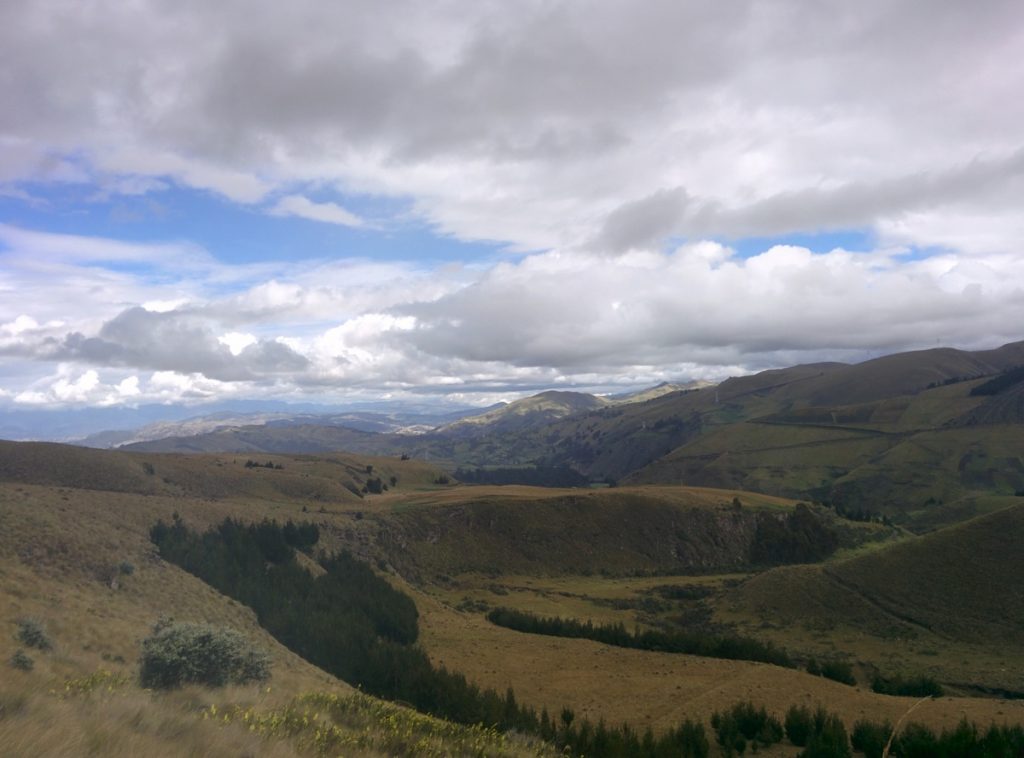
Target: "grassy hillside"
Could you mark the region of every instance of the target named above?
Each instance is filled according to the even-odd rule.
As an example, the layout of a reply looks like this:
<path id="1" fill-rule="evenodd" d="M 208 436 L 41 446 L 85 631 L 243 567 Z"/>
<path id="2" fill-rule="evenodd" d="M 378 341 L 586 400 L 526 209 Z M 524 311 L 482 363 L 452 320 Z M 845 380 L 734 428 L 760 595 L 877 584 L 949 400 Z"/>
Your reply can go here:
<path id="1" fill-rule="evenodd" d="M 1011 495 L 1024 487 L 1024 437 L 1013 413 L 1014 397 L 976 397 L 970 391 L 984 381 L 980 379 L 929 388 L 915 395 L 867 403 L 829 407 L 779 404 L 772 412 L 749 417 L 747 408 L 735 408 L 736 418 L 721 424 L 708 414 L 700 435 L 627 478 L 636 483 L 684 482 L 708 486 L 737 487 L 792 497 L 835 502 L 849 509 L 863 509 L 890 516 L 912 528 L 922 529 L 955 522 L 964 517 L 962 503 L 986 495 Z M 759 410 L 767 410 L 765 398 Z"/>
<path id="2" fill-rule="evenodd" d="M 601 564 L 636 570 L 653 564 L 631 522 L 647 526 L 649 542 L 664 538 L 662 518 L 737 518 L 731 498 L 739 496 L 741 520 L 750 514 L 787 515 L 793 504 L 776 498 L 690 488 L 552 492 L 527 488 L 441 487 L 430 483 L 433 467 L 413 461 L 355 459 L 275 458 L 284 469 L 244 469 L 229 456 L 170 457 L 91 451 L 90 458 L 59 446 L 6 447 L 0 485 L 0 624 L 8 632 L 0 636 L 0 745 L 7 754 L 182 755 L 298 755 L 316 753 L 310 722 L 330 719 L 335 753 L 366 755 L 409 753 L 516 755 L 544 753 L 544 746 L 460 728 L 365 698 L 282 648 L 257 625 L 253 613 L 160 559 L 147 538 L 151 524 L 176 512 L 198 529 L 231 518 L 315 520 L 328 550 L 345 545 L 368 557 L 407 556 L 426 567 L 453 566 L 459 548 L 481 540 L 494 558 L 539 574 L 593 539 L 604 551 Z M 790 703 L 822 703 L 851 721 L 863 716 L 895 720 L 913 701 L 877 695 L 794 671 L 758 664 L 611 648 L 588 641 L 538 638 L 489 625 L 478 611 L 462 612 L 442 602 L 444 586 L 427 583 L 415 589 L 394 573 L 390 580 L 414 594 L 421 616 L 423 642 L 432 659 L 461 672 L 480 685 L 503 689 L 513 686 L 519 699 L 537 707 L 571 706 L 582 717 L 663 729 L 687 717 L 706 721 L 711 712 L 749 697 L 780 715 Z M 188 688 L 163 696 L 140 690 L 136 683 L 139 643 L 161 615 L 233 627 L 274 657 L 271 687 Z M 271 477 L 292 475 L 298 481 L 327 481 L 358 465 L 394 471 L 411 483 L 362 500 L 324 502 L 267 484 Z M 920 709 L 922 721 L 949 726 L 963 714 L 980 722 L 1024 722 L 1024 703 L 974 698 L 944 698 Z M 52 652 L 29 651 L 36 664 L 31 671 L 16 671 L 7 664 L 16 649 L 16 620 L 38 618 L 55 642 Z M 605 579 L 598 570 L 591 578 L 564 575 L 556 580 L 567 594 L 577 582 L 674 582 L 673 578 Z M 1016 510 L 1011 521 L 990 523 L 973 541 L 1020 531 Z M 1007 583 L 1020 568 L 1013 563 L 1007 568 L 981 567 L 992 583 Z M 728 541 L 715 531 L 689 530 L 686 539 Z M 545 561 L 520 561 L 529 547 L 540 544 Z M 485 547 L 465 547 L 472 560 L 485 557 Z M 566 530 L 570 544 L 544 543 Z M 890 562 L 881 571 L 910 572 L 907 566 Z M 979 600 L 968 619 L 990 612 Z M 565 596 L 566 606 L 586 610 L 581 600 Z M 866 563 L 856 581 L 874 581 Z M 507 576 L 499 573 L 490 583 L 507 585 Z M 940 607 L 922 606 L 922 613 L 940 614 Z M 148 490 L 153 477 L 165 491 Z M 998 623 L 985 639 L 998 640 Z M 449 541 L 448 530 L 467 541 Z M 553 591 L 546 602 L 560 603 Z"/>
<path id="3" fill-rule="evenodd" d="M 737 491 L 674 487 L 621 488 L 596 490 L 561 490 L 521 487 L 460 487 L 441 493 L 395 500 L 390 514 L 378 514 L 384 530 L 380 538 L 391 562 L 431 574 L 456 574 L 469 571 L 492 573 L 548 575 L 592 573 L 620 574 L 642 572 L 694 573 L 729 570 L 757 563 L 758 547 L 771 547 L 776 536 L 766 533 L 767 524 L 785 524 L 796 504 L 782 499 Z M 876 525 L 844 522 L 837 527 L 840 544 L 853 545 L 890 536 L 893 532 Z M 821 508 L 811 520 L 820 520 L 828 531 L 839 521 Z"/>
<path id="4" fill-rule="evenodd" d="M 777 630 L 793 642 L 824 652 L 830 645 L 885 666 L 924 670 L 948 682 L 979 683 L 1014 691 L 1024 691 L 1024 679 L 1020 674 L 1024 660 L 1024 597 L 1016 589 L 1024 564 L 1018 542 L 1024 531 L 1024 501 L 922 537 L 912 538 L 862 554 L 816 566 L 784 567 L 762 573 L 727 593 L 718 605 L 723 619 L 743 622 L 747 628 Z"/>
<path id="5" fill-rule="evenodd" d="M 442 755 L 496 754 L 512 756 L 543 754 L 544 747 L 457 726 L 363 696 L 289 652 L 259 627 L 251 611 L 219 594 L 194 577 L 159 559 L 147 535 L 152 523 L 176 511 L 193 524 L 213 524 L 228 515 L 244 519 L 302 517 L 302 501 L 272 503 L 258 500 L 211 501 L 179 495 L 151 495 L 4 482 L 0 482 L 0 626 L 0 752 L 5 755 L 216 756 L 258 755 L 285 756 L 317 754 L 315 728 L 321 728 L 325 748 L 371 756 L 409 752 Z M 233 628 L 273 657 L 270 683 L 213 689 L 191 686 L 164 695 L 141 690 L 136 679 L 140 642 L 160 616 Z M 26 650 L 35 665 L 30 671 L 16 670 L 7 663 L 23 644 L 15 639 L 19 619 L 38 619 L 53 643 L 52 651 Z M 89 470 L 117 482 L 123 457 L 103 453 Z M 106 461 L 112 467 L 104 473 L 94 471 Z"/>
<path id="6" fill-rule="evenodd" d="M 611 480 L 634 484 L 680 484 L 760 491 L 789 498 L 834 502 L 849 510 L 864 510 L 886 515 L 917 531 L 955 522 L 971 509 L 964 504 L 992 495 L 1011 495 L 1024 487 L 1024 385 L 1007 381 L 987 395 L 974 392 L 1024 362 L 1024 341 L 987 351 L 925 350 L 882 357 L 854 365 L 826 363 L 790 367 L 727 380 L 718 386 L 678 391 L 620 405 L 578 393 L 547 392 L 424 435 L 376 435 L 333 427 L 243 427 L 210 435 L 162 440 L 137 448 L 168 451 L 315 452 L 337 449 L 392 455 L 404 453 L 448 466 L 518 467 L 528 465 L 571 468 L 595 481 Z"/>
<path id="7" fill-rule="evenodd" d="M 584 393 L 560 391 L 546 391 L 530 397 L 515 401 L 486 413 L 459 420 L 443 427 L 438 431 L 455 436 L 475 436 L 486 433 L 503 434 L 538 425 L 567 416 L 603 407 L 608 404 L 607 400 Z"/>
<path id="8" fill-rule="evenodd" d="M 1017 641 L 1024 635 L 1024 594 L 1012 590 L 1024 571 L 1024 553 L 1019 548 L 1019 540 L 1024 531 L 1024 503 L 1017 505 L 923 537 L 905 541 L 888 549 L 824 567 L 822 573 L 849 591 L 868 598 L 886 613 L 939 635 L 969 641 L 984 642 Z"/>
<path id="9" fill-rule="evenodd" d="M 181 455 L 107 451 L 48 443 L 15 443 L 0 441 L 0 481 L 148 495 L 164 495 L 211 499 L 240 498 L 263 500 L 303 501 L 310 505 L 331 504 L 357 504 L 363 500 L 362 489 L 370 478 L 379 478 L 391 488 L 391 477 L 396 479 L 395 489 L 429 487 L 444 472 L 424 462 L 399 458 L 338 454 L 328 456 L 232 455 Z M 259 466 L 245 466 L 250 461 Z"/>
<path id="10" fill-rule="evenodd" d="M 877 695 L 864 688 L 853 688 L 799 671 L 763 664 L 614 648 L 586 640 L 548 637 L 519 633 L 489 624 L 480 614 L 454 610 L 428 598 L 417 598 L 422 615 L 424 643 L 432 658 L 451 668 L 466 672 L 473 680 L 492 687 L 512 686 L 523 700 L 539 707 L 556 701 L 571 704 L 579 716 L 617 723 L 624 720 L 641 727 L 665 728 L 688 716 L 701 718 L 743 699 L 763 704 L 780 718 L 791 703 L 821 704 L 842 714 L 849 724 L 860 718 L 896 721 L 916 699 Z M 918 720 L 935 726 L 955 724 L 961 716 L 987 723 L 992 719 L 1014 722 L 1024 719 L 1024 701 L 1004 701 L 978 698 L 946 697 L 928 703 L 914 713 Z"/>

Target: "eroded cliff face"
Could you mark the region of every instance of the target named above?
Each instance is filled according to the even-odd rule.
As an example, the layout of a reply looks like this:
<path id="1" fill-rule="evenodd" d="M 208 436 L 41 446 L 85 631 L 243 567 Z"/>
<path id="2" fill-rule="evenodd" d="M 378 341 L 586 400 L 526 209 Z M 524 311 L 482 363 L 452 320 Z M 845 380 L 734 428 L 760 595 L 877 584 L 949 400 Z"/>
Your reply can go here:
<path id="1" fill-rule="evenodd" d="M 469 504 L 427 507 L 379 517 L 375 547 L 386 560 L 408 577 L 422 572 L 452 574 L 473 571 L 501 574 L 570 574 L 606 572 L 625 575 L 638 572 L 683 573 L 723 572 L 758 565 L 803 562 L 821 559 L 835 550 L 840 541 L 823 517 L 802 506 L 793 512 L 770 512 L 726 503 L 718 506 L 686 507 L 631 495 L 597 498 L 584 496 L 555 497 L 536 502 L 491 499 Z"/>

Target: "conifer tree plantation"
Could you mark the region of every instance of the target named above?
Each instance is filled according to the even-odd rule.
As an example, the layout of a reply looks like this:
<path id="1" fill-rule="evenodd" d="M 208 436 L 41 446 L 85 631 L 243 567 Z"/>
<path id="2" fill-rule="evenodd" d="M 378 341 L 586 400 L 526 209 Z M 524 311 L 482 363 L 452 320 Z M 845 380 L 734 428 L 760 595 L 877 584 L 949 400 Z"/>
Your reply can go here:
<path id="1" fill-rule="evenodd" d="M 161 556 L 256 611 L 259 622 L 285 646 L 320 667 L 368 693 L 412 704 L 417 710 L 468 725 L 485 725 L 503 731 L 517 730 L 533 734 L 572 754 L 602 756 L 627 755 L 708 755 L 703 726 L 687 720 L 677 731 L 655 737 L 649 731 L 642 736 L 628 725 L 609 727 L 602 721 L 595 726 L 586 720 L 574 725 L 571 709 L 562 709 L 559 724 L 547 713 L 519 704 L 511 687 L 503 694 L 469 684 L 464 676 L 432 665 L 424 652 L 415 645 L 418 632 L 416 607 L 412 600 L 375 574 L 370 567 L 344 552 L 320 558 L 323 573 L 315 577 L 295 560 L 295 548 L 313 550 L 318 538 L 314 525 L 265 521 L 249 525 L 229 519 L 202 535 L 190 529 L 179 517 L 170 524 L 158 521 L 149 533 Z"/>

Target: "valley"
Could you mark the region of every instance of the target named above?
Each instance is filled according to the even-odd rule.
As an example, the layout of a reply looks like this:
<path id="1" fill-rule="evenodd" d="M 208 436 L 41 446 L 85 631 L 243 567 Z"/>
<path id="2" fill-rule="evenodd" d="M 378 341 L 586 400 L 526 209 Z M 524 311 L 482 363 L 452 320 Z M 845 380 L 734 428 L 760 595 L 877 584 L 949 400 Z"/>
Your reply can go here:
<path id="1" fill-rule="evenodd" d="M 181 523 L 198 532 L 269 520 L 316 526 L 316 547 L 295 553 L 296 570 L 322 576 L 325 557 L 344 550 L 413 601 L 418 615 L 418 647 L 432 666 L 464 676 L 471 687 L 514 695 L 516 706 L 556 714 L 570 708 L 579 723 L 620 725 L 664 735 L 689 719 L 714 739 L 712 715 L 748 700 L 783 721 L 790 706 L 825 707 L 851 728 L 860 720 L 895 723 L 920 697 L 877 693 L 878 682 L 926 681 L 944 693 L 916 706 L 914 721 L 939 732 L 965 718 L 978 724 L 1024 724 L 1024 605 L 1017 587 L 1024 565 L 1018 546 L 1024 527 L 1020 474 L 1024 440 L 1008 415 L 984 423 L 993 408 L 1014 408 L 1005 393 L 973 393 L 993 378 L 957 379 L 891 399 L 855 382 L 854 402 L 815 407 L 791 400 L 793 394 L 835 400 L 826 378 L 844 370 L 829 363 L 591 410 L 585 408 L 498 433 L 472 429 L 470 439 L 443 443 L 484 455 L 539 439 L 558 450 L 567 434 L 642 451 L 674 435 L 684 441 L 657 460 L 627 471 L 614 486 L 546 487 L 460 483 L 453 473 L 458 456 L 425 460 L 405 451 L 438 444 L 425 435 L 400 438 L 357 432 L 376 452 L 275 452 L 260 448 L 185 455 L 145 449 L 101 450 L 53 444 L 0 442 L 0 619 L 0 658 L 12 660 L 20 648 L 15 632 L 26 618 L 38 621 L 55 642 L 52 651 L 28 651 L 33 664 L 0 683 L 0 745 L 32 739 L 54 751 L 171 754 L 167 734 L 210 754 L 228 754 L 248 739 L 260 755 L 315 755 L 323 735 L 266 726 L 315 702 L 362 715 L 332 722 L 335 746 L 362 729 L 361 755 L 386 755 L 405 750 L 389 731 L 389 719 L 408 718 L 290 651 L 252 609 L 179 568 L 150 539 L 154 523 Z M 271 686 L 190 687 L 166 695 L 137 689 L 140 643 L 161 617 L 229 626 L 272 655 Z M 439 754 L 470 754 L 464 746 L 496 739 L 438 719 L 410 727 Z M 492 620 L 499 609 L 560 622 L 570 636 L 515 631 Z M 544 755 L 554 748 L 540 736 L 524 734 L 512 741 L 487 743 L 486 754 Z M 670 637 L 718 644 L 723 653 L 666 652 Z M 209 723 L 210 711 L 249 715 L 259 730 Z M 656 640 L 643 649 L 595 641 L 601 630 L 614 628 L 621 639 Z M 785 653 L 784 666 L 764 662 L 743 639 Z M 852 684 L 815 674 L 825 665 L 847 671 Z M 540 456 L 532 462 L 558 466 L 577 459 Z M 525 465 L 498 457 L 488 465 Z"/>

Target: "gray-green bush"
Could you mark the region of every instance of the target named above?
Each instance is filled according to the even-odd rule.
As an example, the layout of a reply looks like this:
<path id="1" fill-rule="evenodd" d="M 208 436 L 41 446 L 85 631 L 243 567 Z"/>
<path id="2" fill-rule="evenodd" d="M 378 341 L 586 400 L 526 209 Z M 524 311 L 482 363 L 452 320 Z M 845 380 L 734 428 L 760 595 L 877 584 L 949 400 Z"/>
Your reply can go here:
<path id="1" fill-rule="evenodd" d="M 11 666 L 17 669 L 25 671 L 33 670 L 34 662 L 22 649 L 17 649 L 10 659 Z"/>
<path id="2" fill-rule="evenodd" d="M 25 618 L 17 622 L 18 626 L 17 639 L 23 644 L 29 647 L 45 651 L 52 649 L 53 645 L 52 641 L 46 632 L 41 622 L 35 619 Z"/>
<path id="3" fill-rule="evenodd" d="M 270 657 L 264 652 L 253 648 L 248 640 L 235 630 L 200 624 L 176 623 L 160 621 L 154 629 L 153 634 L 143 641 L 140 665 L 140 680 L 143 687 L 158 689 L 167 689 L 190 683 L 218 686 L 263 681 L 270 677 Z"/>

